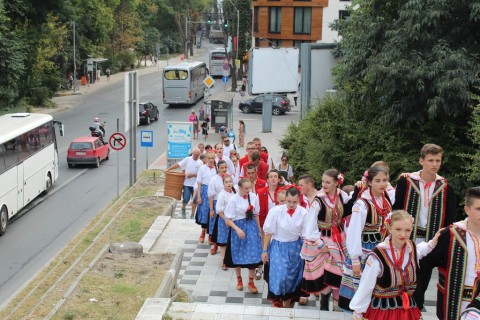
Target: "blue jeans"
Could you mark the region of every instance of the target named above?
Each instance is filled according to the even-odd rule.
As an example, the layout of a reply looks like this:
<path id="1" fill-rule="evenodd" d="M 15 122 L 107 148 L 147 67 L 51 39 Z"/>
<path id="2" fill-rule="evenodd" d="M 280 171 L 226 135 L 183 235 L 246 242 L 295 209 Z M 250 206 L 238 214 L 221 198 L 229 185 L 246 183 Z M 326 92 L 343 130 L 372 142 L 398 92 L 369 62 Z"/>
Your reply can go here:
<path id="1" fill-rule="evenodd" d="M 192 197 L 194 192 L 194 187 L 192 186 L 184 186 L 183 189 L 183 203 L 184 205 L 188 204 L 188 203 Z"/>

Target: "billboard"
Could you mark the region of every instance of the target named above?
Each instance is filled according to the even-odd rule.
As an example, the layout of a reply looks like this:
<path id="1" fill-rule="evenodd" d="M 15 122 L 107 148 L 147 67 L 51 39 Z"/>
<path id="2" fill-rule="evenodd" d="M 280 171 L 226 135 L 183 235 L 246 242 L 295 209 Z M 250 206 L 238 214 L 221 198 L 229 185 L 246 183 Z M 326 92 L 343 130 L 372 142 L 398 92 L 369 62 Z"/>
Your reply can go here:
<path id="1" fill-rule="evenodd" d="M 193 130 L 191 122 L 185 122 L 167 121 L 167 141 L 168 145 L 167 158 L 170 159 L 182 159 L 189 156 L 192 142 L 192 130 Z"/>
<path id="2" fill-rule="evenodd" d="M 252 48 L 249 54 L 248 91 L 250 95 L 269 93 L 292 93 L 297 92 L 298 86 L 298 78 L 299 52 L 298 48 Z"/>

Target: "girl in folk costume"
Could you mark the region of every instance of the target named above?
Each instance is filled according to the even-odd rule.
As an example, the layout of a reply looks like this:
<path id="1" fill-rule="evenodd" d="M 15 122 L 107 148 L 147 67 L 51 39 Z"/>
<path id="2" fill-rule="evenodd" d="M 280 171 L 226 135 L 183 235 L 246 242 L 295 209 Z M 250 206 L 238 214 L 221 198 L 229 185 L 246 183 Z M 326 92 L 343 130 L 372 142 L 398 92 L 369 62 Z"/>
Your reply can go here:
<path id="1" fill-rule="evenodd" d="M 206 230 L 208 226 L 209 218 L 209 208 L 208 185 L 212 177 L 217 174 L 217 170 L 215 164 L 215 156 L 214 152 L 209 151 L 207 154 L 207 162 L 199 168 L 197 175 L 197 183 L 198 187 L 197 198 L 198 209 L 197 207 L 196 223 L 202 226 L 202 231 L 199 240 L 200 243 L 203 243 L 205 238 Z"/>
<path id="2" fill-rule="evenodd" d="M 216 208 L 216 204 L 218 197 L 219 193 L 224 189 L 223 177 L 227 172 L 227 164 L 224 160 L 220 160 L 217 164 L 217 174 L 212 177 L 208 185 L 209 209 L 209 214 L 208 233 L 211 237 L 210 239 L 213 243 L 210 253 L 212 255 L 216 254 L 218 247 L 217 243 L 214 241 L 212 236 L 216 220 L 217 220 Z"/>
<path id="3" fill-rule="evenodd" d="M 249 277 L 248 288 L 251 293 L 259 293 L 254 283 L 254 270 L 262 263 L 261 258 L 262 250 L 261 237 L 262 231 L 260 227 L 258 215 L 259 211 L 258 199 L 256 195 L 251 192 L 252 184 L 250 180 L 246 178 L 241 178 L 238 187 L 238 192 L 230 200 L 224 212 L 226 223 L 230 228 L 224 261 L 226 267 L 235 268 L 235 272 L 237 277 L 237 283 L 236 290 L 243 291 L 243 282 L 241 274 L 241 268 L 247 268 L 249 271 Z"/>
<path id="4" fill-rule="evenodd" d="M 278 204 L 277 193 L 281 190 L 281 186 L 279 186 L 279 175 L 277 170 L 273 169 L 267 175 L 267 186 L 259 190 L 257 194 L 259 201 L 259 209 L 260 207 L 259 217 L 260 227 L 263 228 L 264 223 L 269 211 Z M 260 281 L 262 274 L 262 266 L 258 266 L 260 267 L 255 270 L 255 279 Z"/>
<path id="5" fill-rule="evenodd" d="M 373 166 L 367 171 L 366 176 L 368 187 L 360 196 L 353 206 L 350 221 L 346 229 L 346 245 L 348 254 L 345 259 L 343 270 L 343 274 L 340 288 L 339 307 L 350 312 L 349 305 L 350 301 L 358 287 L 362 270 L 365 263 L 367 254 L 379 243 L 383 240 L 386 232 L 384 221 L 386 217 L 392 210 L 392 204 L 395 198 L 394 190 L 387 191 L 388 183 L 388 169 L 382 166 Z"/>
<path id="6" fill-rule="evenodd" d="M 273 208 L 269 213 L 265 221 L 263 228 L 265 234 L 263 244 L 262 262 L 266 263 L 269 262 L 270 268 L 268 287 L 268 299 L 277 303 L 282 300 L 284 307 L 290 307 L 292 299 L 300 296 L 300 284 L 302 279 L 303 269 L 303 262 L 300 256 L 300 252 L 305 234 L 308 214 L 306 209 L 298 205 L 300 194 L 297 188 L 291 187 L 286 192 L 286 205 L 280 205 Z"/>
<path id="7" fill-rule="evenodd" d="M 340 311 L 338 307 L 339 289 L 341 283 L 343 272 L 342 268 L 344 263 L 346 251 L 345 242 L 345 235 L 342 224 L 342 219 L 351 213 L 345 211 L 345 205 L 349 201 L 349 197 L 347 193 L 339 189 L 339 186 L 343 184 L 344 176 L 336 169 L 329 169 L 324 172 L 322 178 L 322 189 L 318 192 L 314 201 L 318 204 L 318 212 L 309 216 L 307 228 L 307 241 L 311 240 L 316 241 L 320 238 L 320 244 L 316 250 L 309 254 L 314 253 L 311 261 L 307 261 L 302 284 L 302 290 L 311 293 L 316 293 L 321 292 L 320 306 L 320 310 L 329 310 L 329 296 L 333 290 L 333 311 Z M 306 244 L 305 249 L 313 244 L 309 243 Z M 329 250 L 322 250 L 324 247 Z"/>
<path id="8" fill-rule="evenodd" d="M 217 215 L 212 237 L 215 244 L 221 247 L 225 247 L 227 244 L 229 228 L 227 226 L 225 222 L 225 217 L 224 212 L 230 200 L 236 192 L 233 186 L 233 180 L 232 176 L 227 174 L 228 175 L 223 175 L 223 190 L 218 194 L 218 198 L 216 204 L 216 211 Z M 228 269 L 223 262 L 225 254 L 225 250 L 221 250 L 222 262 L 222 267 L 223 271 Z"/>
<path id="9" fill-rule="evenodd" d="M 438 242 L 439 232 L 431 241 L 417 244 L 410 240 L 410 236 L 413 229 L 413 217 L 404 210 L 396 210 L 385 219 L 385 223 L 390 235 L 374 249 L 368 256 L 365 268 L 362 273 L 359 287 L 350 303 L 350 308 L 354 311 L 352 319 L 379 320 L 391 320 L 395 319 L 408 320 L 417 320 L 423 318 L 412 295 L 416 287 L 419 269 L 419 259 L 431 252 Z"/>
<path id="10" fill-rule="evenodd" d="M 238 185 L 238 182 L 240 178 L 240 172 L 239 155 L 237 151 L 238 150 L 231 150 L 230 153 L 230 160 L 232 161 L 235 173 L 232 176 L 234 185 Z"/>

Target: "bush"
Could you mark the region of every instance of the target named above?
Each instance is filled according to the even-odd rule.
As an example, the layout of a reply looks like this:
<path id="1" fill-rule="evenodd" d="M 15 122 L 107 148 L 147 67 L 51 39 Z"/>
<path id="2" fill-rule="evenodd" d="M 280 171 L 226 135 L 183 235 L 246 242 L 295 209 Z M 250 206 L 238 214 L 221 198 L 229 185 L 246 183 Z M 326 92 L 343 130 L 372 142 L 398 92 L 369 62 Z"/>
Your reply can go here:
<path id="1" fill-rule="evenodd" d="M 50 95 L 49 89 L 44 86 L 41 86 L 37 87 L 31 88 L 30 93 L 30 103 L 33 105 L 40 106 L 44 105 L 47 100 L 49 99 Z"/>

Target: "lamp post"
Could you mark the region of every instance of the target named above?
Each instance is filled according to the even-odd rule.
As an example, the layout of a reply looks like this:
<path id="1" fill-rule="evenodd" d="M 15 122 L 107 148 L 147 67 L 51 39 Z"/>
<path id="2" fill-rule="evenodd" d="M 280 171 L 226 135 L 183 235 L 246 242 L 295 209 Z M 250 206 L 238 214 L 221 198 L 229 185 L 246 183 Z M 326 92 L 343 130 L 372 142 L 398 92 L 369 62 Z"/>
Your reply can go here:
<path id="1" fill-rule="evenodd" d="M 75 54 L 76 50 L 75 26 L 75 21 L 72 22 L 73 26 L 73 82 L 74 94 L 76 94 L 76 52 Z"/>

